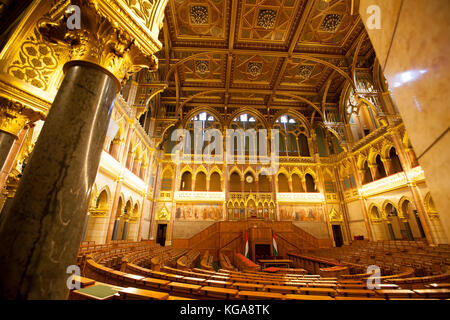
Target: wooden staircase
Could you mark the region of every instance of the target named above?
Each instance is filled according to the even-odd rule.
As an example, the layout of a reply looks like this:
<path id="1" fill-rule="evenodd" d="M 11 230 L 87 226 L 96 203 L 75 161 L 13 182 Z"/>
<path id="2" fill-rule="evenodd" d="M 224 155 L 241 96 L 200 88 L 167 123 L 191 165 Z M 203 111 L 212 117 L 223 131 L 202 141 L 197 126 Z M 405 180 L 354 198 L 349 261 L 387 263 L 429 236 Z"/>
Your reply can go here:
<path id="1" fill-rule="evenodd" d="M 188 239 L 179 242 L 174 240 L 173 246 L 200 250 L 203 254 L 207 249 L 214 256 L 214 260 L 218 261 L 220 252 L 227 254 L 231 258 L 235 252 L 243 252 L 245 244 L 246 231 L 250 235 L 250 231 L 255 232 L 255 230 L 265 230 L 264 240 L 271 242 L 271 232 L 274 231 L 280 255 L 285 255 L 290 251 L 303 252 L 301 251 L 323 247 L 330 247 L 331 241 L 328 239 L 318 239 L 312 235 L 288 221 L 272 221 L 249 220 L 245 221 L 225 221 L 217 222 Z"/>

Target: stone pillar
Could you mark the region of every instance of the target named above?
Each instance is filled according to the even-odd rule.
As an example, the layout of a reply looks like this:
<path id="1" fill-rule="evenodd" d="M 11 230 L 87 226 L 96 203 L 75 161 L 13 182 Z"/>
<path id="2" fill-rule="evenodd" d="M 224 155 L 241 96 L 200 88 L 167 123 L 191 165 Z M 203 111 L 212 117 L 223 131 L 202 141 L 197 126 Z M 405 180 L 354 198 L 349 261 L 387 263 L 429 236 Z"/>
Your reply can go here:
<path id="1" fill-rule="evenodd" d="M 123 144 L 123 140 L 118 140 L 114 139 L 112 142 L 111 148 L 110 151 L 111 156 L 118 160 L 119 158 L 119 156 L 121 144 Z"/>
<path id="2" fill-rule="evenodd" d="M 390 87 L 392 97 L 396 104 L 409 135 L 411 143 L 417 153 L 417 159 L 424 171 L 427 183 L 438 210 L 446 236 L 450 239 L 450 214 L 447 209 L 450 205 L 450 198 L 447 193 L 450 188 L 450 152 L 447 148 L 450 144 L 448 101 L 450 100 L 450 77 L 448 71 L 450 67 L 448 39 L 444 35 L 450 33 L 450 2 L 446 0 L 425 1 L 417 0 L 410 0 L 406 2 L 401 0 L 361 0 L 359 10 L 362 19 L 374 48 L 382 70 Z M 371 5 L 377 5 L 381 14 L 380 21 L 380 28 L 373 28 L 366 23 L 371 23 L 371 12 L 367 13 L 367 8 Z M 419 33 L 418 30 L 427 30 Z"/>
<path id="3" fill-rule="evenodd" d="M 377 180 L 381 177 L 379 177 L 379 173 L 377 169 L 377 165 L 376 164 L 374 165 L 369 165 L 369 169 L 373 179 L 373 181 Z"/>
<path id="4" fill-rule="evenodd" d="M 18 138 L 14 143 L 12 148 L 11 149 L 8 157 L 0 173 L 0 190 L 2 190 L 15 163 L 18 156 L 20 156 L 20 152 L 24 142 L 26 138 L 30 131 L 28 130 L 22 130 Z"/>
<path id="5" fill-rule="evenodd" d="M 385 170 L 387 176 L 394 174 L 392 166 L 392 162 L 391 159 L 387 159 L 381 158 L 381 160 L 384 166 Z"/>
<path id="6" fill-rule="evenodd" d="M 87 62 L 74 62 L 66 65 L 66 75 L 55 99 L 33 152 L 33 156 L 25 170 L 15 197 L 8 213 L 0 230 L 0 240 L 3 245 L 0 249 L 1 271 L 1 296 L 5 299 L 21 298 L 30 299 L 42 297 L 51 298 L 66 298 L 68 288 L 62 285 L 66 280 L 65 268 L 75 263 L 90 198 L 90 191 L 96 176 L 113 102 L 118 89 L 117 82 L 109 72 Z M 53 283 L 60 282 L 60 286 Z"/>
<path id="7" fill-rule="evenodd" d="M 293 192 L 292 179 L 292 178 L 290 175 L 288 178 L 288 182 L 289 192 Z"/>
<path id="8" fill-rule="evenodd" d="M 114 236 L 114 231 L 116 231 L 119 217 L 116 217 L 120 195 L 122 184 L 122 179 L 123 178 L 119 177 L 116 183 L 115 191 L 110 216 L 107 233 L 105 241 L 106 244 L 109 244 L 111 240 L 115 239 Z M 124 203 L 122 203 L 123 207 Z"/>
<path id="9" fill-rule="evenodd" d="M 373 241 L 372 231 L 371 230 L 368 215 L 367 210 L 364 199 L 360 194 L 359 198 L 363 215 L 365 225 L 369 240 Z M 355 180 L 358 190 L 361 190 L 362 186 L 362 181 L 360 175 L 356 173 L 358 172 L 356 162 L 354 158 L 355 157 L 350 157 L 350 161 L 351 163 L 352 169 L 355 179 Z"/>
<path id="10" fill-rule="evenodd" d="M 42 113 L 35 111 L 20 103 L 4 97 L 0 97 L 0 170 L 1 170 L 15 141 L 18 137 L 20 133 L 28 124 L 44 118 Z"/>
<path id="11" fill-rule="evenodd" d="M 411 191 L 412 197 L 413 195 L 414 204 L 418 212 L 420 221 L 428 244 L 433 244 L 433 239 L 431 235 L 430 228 L 427 217 L 426 218 L 427 214 L 422 200 L 419 191 L 417 190 L 418 186 L 414 183 L 408 183 L 408 185 Z"/>
<path id="12" fill-rule="evenodd" d="M 150 48 L 143 48 L 143 41 L 139 38 L 139 46 L 135 42 L 140 35 L 130 35 L 120 28 L 123 23 L 113 15 L 118 13 L 99 10 L 105 3 L 82 0 L 65 2 L 39 22 L 37 29 L 43 40 L 64 46 L 70 61 L 64 65 L 65 76 L 54 100 L 29 162 L 25 170 L 10 209 L 0 227 L 0 275 L 0 299 L 67 299 L 68 293 L 66 268 L 76 263 L 76 258 L 83 230 L 92 188 L 97 172 L 115 97 L 120 88 L 120 81 L 144 67 L 155 67 L 156 63 Z M 66 10 L 71 3 L 82 7 L 82 29 L 68 30 Z M 135 25 L 131 17 L 126 20 L 128 25 Z M 110 21 L 118 21 L 114 26 Z"/>

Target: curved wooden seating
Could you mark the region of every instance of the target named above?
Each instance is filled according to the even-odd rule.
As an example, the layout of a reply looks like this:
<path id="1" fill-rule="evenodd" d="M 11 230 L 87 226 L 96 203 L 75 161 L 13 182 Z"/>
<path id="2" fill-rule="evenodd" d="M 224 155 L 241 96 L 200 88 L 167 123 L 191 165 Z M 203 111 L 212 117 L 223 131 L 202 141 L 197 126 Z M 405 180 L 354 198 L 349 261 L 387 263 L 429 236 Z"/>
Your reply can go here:
<path id="1" fill-rule="evenodd" d="M 386 280 L 386 281 L 390 283 L 399 285 L 399 286 L 407 288 L 411 288 L 418 285 L 423 285 L 436 282 L 445 282 L 450 279 L 450 271 L 445 272 L 439 275 L 432 276 L 418 277 L 410 277 L 394 278 L 390 278 Z"/>
<path id="2" fill-rule="evenodd" d="M 200 252 L 199 251 L 194 249 L 195 250 L 190 250 L 189 252 L 182 256 L 177 260 L 176 265 L 178 269 L 187 270 L 191 269 L 192 267 L 197 265 L 200 256 Z"/>
<path id="3" fill-rule="evenodd" d="M 381 284 L 381 289 L 367 290 L 364 279 L 371 274 L 359 274 L 360 280 L 347 280 L 342 277 L 323 277 L 319 275 L 285 274 L 270 273 L 257 271 L 259 265 L 254 264 L 257 268 L 250 268 L 240 271 L 221 269 L 217 272 L 201 268 L 174 268 L 180 257 L 171 265 L 160 265 L 160 271 L 148 269 L 152 264 L 150 260 L 163 254 L 171 260 L 178 255 L 193 257 L 200 259 L 200 253 L 193 250 L 187 254 L 185 249 L 175 249 L 144 244 L 128 243 L 128 247 L 111 247 L 109 251 L 100 251 L 87 255 L 83 255 L 83 285 L 86 289 L 92 285 L 92 281 L 104 283 L 119 289 L 116 295 L 110 296 L 106 299 L 161 299 L 165 300 L 182 299 L 282 299 L 311 300 L 326 299 L 346 300 L 385 299 L 430 299 L 434 298 L 443 299 L 448 298 L 448 288 L 438 291 L 417 291 L 422 289 L 404 291 L 405 285 L 400 285 L 396 281 L 405 281 L 413 271 L 412 267 L 402 269 L 401 273 L 381 277 L 379 278 L 389 284 Z M 424 278 L 430 283 L 443 282 L 448 279 L 448 272 L 434 276 L 420 277 L 422 285 Z M 121 290 L 127 287 L 131 289 L 120 294 Z M 401 289 L 392 289 L 399 285 Z M 82 298 L 90 298 L 85 294 Z M 160 295 L 151 293 L 157 291 Z"/>
<path id="4" fill-rule="evenodd" d="M 207 249 L 204 253 L 200 263 L 200 266 L 204 269 L 212 271 L 214 270 L 213 265 L 213 256 L 211 255 L 209 255 L 209 251 Z"/>
<path id="5" fill-rule="evenodd" d="M 237 268 L 233 266 L 230 259 L 225 253 L 221 252 L 219 254 L 219 261 L 222 268 L 228 270 L 237 271 Z"/>
<path id="6" fill-rule="evenodd" d="M 252 261 L 247 258 L 241 254 L 239 253 L 235 253 L 235 258 L 236 264 L 239 270 L 244 271 L 255 271 L 255 272 L 260 270 L 260 265 L 256 264 Z"/>

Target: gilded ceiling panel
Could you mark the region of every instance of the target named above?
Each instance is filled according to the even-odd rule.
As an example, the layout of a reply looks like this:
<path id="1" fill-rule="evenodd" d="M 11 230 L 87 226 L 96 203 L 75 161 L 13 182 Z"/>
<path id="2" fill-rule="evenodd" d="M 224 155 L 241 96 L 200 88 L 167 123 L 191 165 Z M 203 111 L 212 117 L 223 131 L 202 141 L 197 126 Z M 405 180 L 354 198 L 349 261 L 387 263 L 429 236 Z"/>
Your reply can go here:
<path id="1" fill-rule="evenodd" d="M 175 33 L 175 40 L 185 40 L 189 39 L 202 40 L 225 40 L 227 37 L 227 8 L 229 0 L 170 0 L 170 11 L 172 15 L 173 26 Z"/>
<path id="2" fill-rule="evenodd" d="M 268 56 L 252 55 L 236 55 L 234 63 L 233 85 L 237 84 L 270 85 L 272 79 L 274 74 L 277 71 L 275 67 L 280 58 Z"/>
<path id="3" fill-rule="evenodd" d="M 301 0 L 243 0 L 240 10 L 238 36 L 237 40 L 241 42 L 248 41 L 257 42 L 261 41 L 279 44 L 285 44 L 288 39 L 290 30 L 293 28 L 293 22 L 298 15 L 300 6 L 302 2 Z"/>
<path id="4" fill-rule="evenodd" d="M 310 16 L 309 16 L 301 36 L 297 44 L 299 46 L 315 46 L 328 45 L 342 47 L 352 32 L 358 20 L 358 15 L 350 15 L 350 10 L 351 0 L 333 0 L 329 2 L 323 1 L 317 1 Z"/>

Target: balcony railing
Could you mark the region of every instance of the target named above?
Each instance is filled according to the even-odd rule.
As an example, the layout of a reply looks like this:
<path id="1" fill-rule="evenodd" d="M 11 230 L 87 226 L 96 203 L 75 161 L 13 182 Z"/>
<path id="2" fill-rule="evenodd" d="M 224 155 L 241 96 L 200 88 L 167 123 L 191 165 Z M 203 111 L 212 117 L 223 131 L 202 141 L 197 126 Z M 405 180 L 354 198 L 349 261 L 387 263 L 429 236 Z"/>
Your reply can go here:
<path id="1" fill-rule="evenodd" d="M 193 202 L 198 202 L 202 201 L 209 202 L 223 202 L 225 199 L 225 193 L 223 192 L 216 192 L 196 191 L 176 191 L 174 195 L 174 200 L 184 202 L 182 201 Z"/>
<path id="2" fill-rule="evenodd" d="M 277 193 L 277 202 L 280 203 L 321 203 L 325 202 L 325 198 L 323 194 L 321 193 Z"/>

